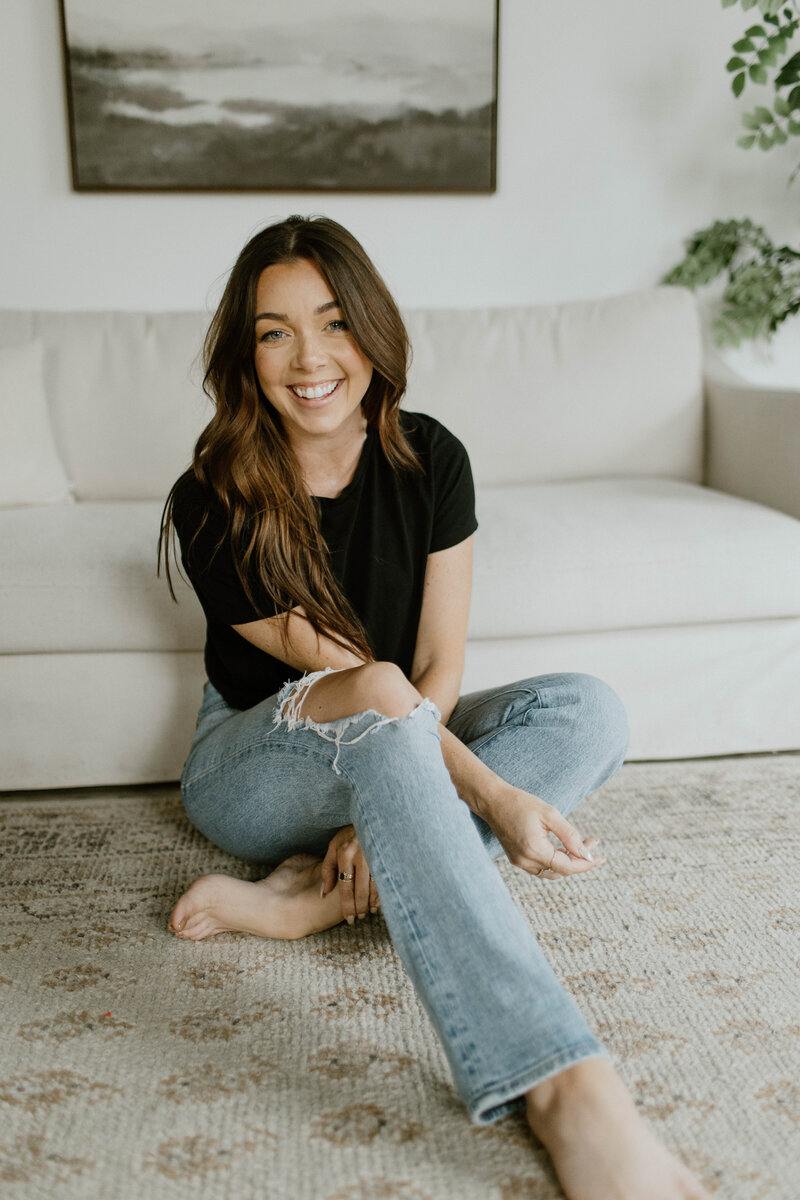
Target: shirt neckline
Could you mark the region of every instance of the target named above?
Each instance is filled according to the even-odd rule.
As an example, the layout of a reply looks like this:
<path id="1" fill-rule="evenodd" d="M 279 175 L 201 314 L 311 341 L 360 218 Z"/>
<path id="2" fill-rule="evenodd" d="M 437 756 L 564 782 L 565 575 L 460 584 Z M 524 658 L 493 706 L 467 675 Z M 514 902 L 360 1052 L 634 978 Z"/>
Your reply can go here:
<path id="1" fill-rule="evenodd" d="M 314 499 L 324 508 L 329 508 L 340 504 L 347 500 L 360 483 L 365 473 L 367 463 L 374 441 L 374 428 L 368 424 L 366 432 L 366 437 L 352 478 L 339 495 L 335 497 L 314 496 Z"/>

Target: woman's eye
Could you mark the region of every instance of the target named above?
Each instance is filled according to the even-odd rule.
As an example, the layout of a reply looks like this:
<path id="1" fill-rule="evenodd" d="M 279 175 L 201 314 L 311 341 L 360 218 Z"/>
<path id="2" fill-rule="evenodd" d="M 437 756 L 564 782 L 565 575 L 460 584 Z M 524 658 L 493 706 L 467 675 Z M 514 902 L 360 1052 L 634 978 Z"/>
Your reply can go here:
<path id="1" fill-rule="evenodd" d="M 348 327 L 346 321 L 343 319 L 335 319 L 329 323 L 328 327 L 335 332 L 340 331 L 347 331 Z"/>
<path id="2" fill-rule="evenodd" d="M 274 341 L 281 340 L 284 336 L 283 331 L 275 329 L 267 331 L 259 337 L 259 342 Z"/>

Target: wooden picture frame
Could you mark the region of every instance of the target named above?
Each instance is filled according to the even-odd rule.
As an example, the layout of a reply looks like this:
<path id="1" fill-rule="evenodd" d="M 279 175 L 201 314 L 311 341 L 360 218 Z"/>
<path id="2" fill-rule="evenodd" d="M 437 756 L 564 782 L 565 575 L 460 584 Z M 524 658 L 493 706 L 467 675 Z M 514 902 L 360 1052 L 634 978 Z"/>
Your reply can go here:
<path id="1" fill-rule="evenodd" d="M 141 0 L 131 5 L 109 5 L 107 0 L 60 0 L 73 181 L 77 191 L 265 191 L 494 192 L 496 183 L 498 0 L 359 0 L 294 0 L 288 5 L 269 5 L 260 0 Z"/>

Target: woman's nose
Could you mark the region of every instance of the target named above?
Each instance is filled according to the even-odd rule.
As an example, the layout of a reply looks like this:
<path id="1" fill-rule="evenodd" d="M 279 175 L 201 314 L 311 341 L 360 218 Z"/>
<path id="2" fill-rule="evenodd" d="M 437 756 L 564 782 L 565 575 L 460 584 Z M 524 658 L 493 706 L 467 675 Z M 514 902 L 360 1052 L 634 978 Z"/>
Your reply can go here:
<path id="1" fill-rule="evenodd" d="M 319 338 L 311 333 L 306 335 L 297 335 L 295 343 L 295 367 L 306 370 L 315 370 L 327 360 L 323 344 Z"/>

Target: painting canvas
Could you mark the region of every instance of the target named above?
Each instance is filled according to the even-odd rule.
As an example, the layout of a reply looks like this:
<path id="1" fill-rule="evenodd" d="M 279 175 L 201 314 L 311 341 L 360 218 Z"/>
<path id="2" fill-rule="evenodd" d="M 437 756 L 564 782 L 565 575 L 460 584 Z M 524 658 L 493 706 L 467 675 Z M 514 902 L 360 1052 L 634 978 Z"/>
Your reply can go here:
<path id="1" fill-rule="evenodd" d="M 493 191 L 495 183 L 496 97 L 498 0 L 336 0 L 159 0 L 61 0 L 74 186 L 80 190 L 286 190 Z"/>

